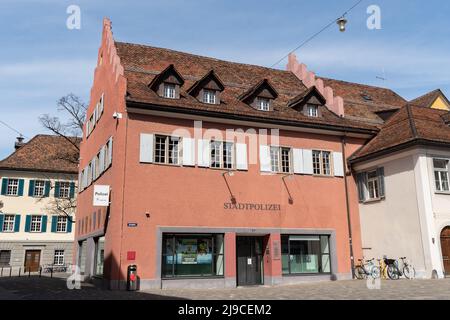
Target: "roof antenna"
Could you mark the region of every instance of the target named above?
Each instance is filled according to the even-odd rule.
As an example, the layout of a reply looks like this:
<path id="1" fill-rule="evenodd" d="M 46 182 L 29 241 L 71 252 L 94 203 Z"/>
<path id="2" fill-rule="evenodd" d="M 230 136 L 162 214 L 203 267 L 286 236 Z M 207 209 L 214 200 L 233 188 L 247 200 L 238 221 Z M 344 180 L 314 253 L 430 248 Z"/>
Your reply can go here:
<path id="1" fill-rule="evenodd" d="M 385 82 L 387 81 L 386 74 L 385 75 L 385 70 L 386 69 L 382 68 L 382 76 L 376 76 L 376 79 L 382 80 L 383 82 L 383 87 L 386 88 Z"/>

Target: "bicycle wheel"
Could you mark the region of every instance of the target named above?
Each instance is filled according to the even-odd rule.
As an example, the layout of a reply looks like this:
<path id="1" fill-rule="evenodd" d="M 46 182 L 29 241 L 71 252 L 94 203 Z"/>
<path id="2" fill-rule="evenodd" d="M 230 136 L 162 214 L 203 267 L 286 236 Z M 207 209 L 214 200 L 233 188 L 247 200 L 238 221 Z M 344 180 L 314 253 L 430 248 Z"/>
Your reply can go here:
<path id="1" fill-rule="evenodd" d="M 388 265 L 387 270 L 388 277 L 392 280 L 398 280 L 399 278 L 399 272 L 398 268 L 394 265 Z"/>
<path id="2" fill-rule="evenodd" d="M 380 268 L 379 268 L 375 266 L 374 265 L 371 269 L 371 276 L 373 279 L 377 279 L 380 278 L 381 275 Z"/>
<path id="3" fill-rule="evenodd" d="M 414 267 L 407 265 L 405 267 L 404 265 L 403 272 L 404 276 L 408 279 L 414 279 L 415 277 L 415 271 Z"/>
<path id="4" fill-rule="evenodd" d="M 367 275 L 365 271 L 361 266 L 357 266 L 356 268 L 355 266 L 355 275 L 357 279 L 362 280 L 366 279 L 367 277 Z"/>

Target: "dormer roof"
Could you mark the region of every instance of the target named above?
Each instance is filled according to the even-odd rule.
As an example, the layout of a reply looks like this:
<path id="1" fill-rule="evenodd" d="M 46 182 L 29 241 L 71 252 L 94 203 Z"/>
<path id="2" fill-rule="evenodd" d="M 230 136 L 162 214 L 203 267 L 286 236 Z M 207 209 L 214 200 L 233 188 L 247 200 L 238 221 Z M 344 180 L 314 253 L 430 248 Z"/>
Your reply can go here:
<path id="1" fill-rule="evenodd" d="M 309 103 L 319 105 L 325 105 L 326 101 L 325 97 L 321 94 L 315 86 L 313 86 L 305 92 L 299 95 L 298 95 L 289 101 L 288 106 L 294 109 L 298 109 L 303 107 L 305 104 Z"/>
<path id="2" fill-rule="evenodd" d="M 159 85 L 163 82 L 165 82 L 175 84 L 182 86 L 184 83 L 184 79 L 180 73 L 177 70 L 173 64 L 171 64 L 156 76 L 153 79 L 150 83 L 149 86 L 152 90 L 156 90 Z"/>
<path id="3" fill-rule="evenodd" d="M 201 89 L 209 89 L 218 91 L 222 92 L 225 88 L 224 84 L 223 83 L 213 70 L 210 70 L 207 74 L 193 84 L 187 91 L 187 93 L 192 94 L 190 95 L 196 96 Z"/>
<path id="4" fill-rule="evenodd" d="M 246 102 L 256 97 L 261 97 L 271 99 L 275 99 L 278 97 L 278 93 L 271 84 L 268 79 L 263 79 L 255 85 L 241 95 L 239 98 L 241 101 Z"/>

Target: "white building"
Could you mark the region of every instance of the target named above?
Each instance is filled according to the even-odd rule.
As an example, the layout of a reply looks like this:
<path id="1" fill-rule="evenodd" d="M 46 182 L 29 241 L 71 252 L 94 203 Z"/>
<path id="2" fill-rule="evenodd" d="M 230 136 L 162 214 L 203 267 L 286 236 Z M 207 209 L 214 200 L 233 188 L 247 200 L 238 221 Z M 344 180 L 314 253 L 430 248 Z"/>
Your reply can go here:
<path id="1" fill-rule="evenodd" d="M 406 256 L 416 268 L 416 276 L 424 278 L 439 277 L 450 274 L 450 190 L 449 186 L 450 166 L 450 112 L 443 110 L 407 105 L 395 113 L 382 127 L 380 133 L 354 155 L 350 161 L 358 179 L 363 252 L 366 258 L 397 258 Z"/>
<path id="2" fill-rule="evenodd" d="M 78 138 L 66 139 L 62 137 L 46 135 L 37 135 L 27 143 L 23 143 L 21 138 L 16 144 L 16 151 L 0 162 L 0 268 L 13 268 L 13 272 L 17 273 L 20 266 L 22 272 L 26 270 L 37 271 L 41 267 L 48 265 L 66 265 L 72 263 L 72 253 L 74 234 L 72 226 L 74 221 L 76 185 L 78 166 L 78 149 L 74 146 L 79 144 Z"/>

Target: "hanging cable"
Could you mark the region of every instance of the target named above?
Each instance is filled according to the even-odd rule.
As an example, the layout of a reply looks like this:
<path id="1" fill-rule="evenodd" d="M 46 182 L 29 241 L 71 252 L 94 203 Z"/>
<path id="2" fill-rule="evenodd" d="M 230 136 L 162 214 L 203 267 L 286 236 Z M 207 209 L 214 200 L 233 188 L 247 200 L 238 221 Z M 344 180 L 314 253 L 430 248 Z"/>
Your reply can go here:
<path id="1" fill-rule="evenodd" d="M 308 43 L 319 35 L 327 29 L 332 25 L 334 24 L 340 19 L 344 17 L 364 0 L 360 0 L 357 2 L 340 16 L 336 19 L 333 20 L 325 26 L 322 29 L 315 33 L 304 41 L 299 45 L 272 65 L 269 67 L 271 68 L 275 67 L 277 65 L 290 55 L 290 53 L 292 53 L 296 51 Z"/>

